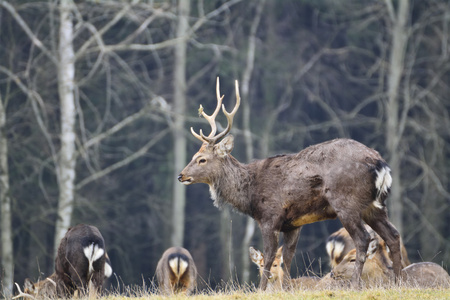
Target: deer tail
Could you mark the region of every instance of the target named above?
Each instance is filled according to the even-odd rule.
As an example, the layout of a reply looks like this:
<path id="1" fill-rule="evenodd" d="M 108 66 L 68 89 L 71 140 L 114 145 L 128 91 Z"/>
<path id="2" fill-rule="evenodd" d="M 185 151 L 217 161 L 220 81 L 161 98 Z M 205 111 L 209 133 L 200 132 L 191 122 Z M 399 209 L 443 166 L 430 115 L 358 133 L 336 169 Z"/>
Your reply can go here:
<path id="1" fill-rule="evenodd" d="M 388 165 L 383 161 L 378 161 L 375 171 L 376 175 L 375 182 L 376 193 L 376 197 L 374 203 L 376 207 L 381 209 L 385 207 L 385 200 L 389 194 L 392 183 L 391 171 Z"/>
<path id="2" fill-rule="evenodd" d="M 189 265 L 189 261 L 187 257 L 184 255 L 179 253 L 175 253 L 171 255 L 170 255 L 168 259 L 168 263 L 171 270 L 175 276 L 179 279 L 186 271 Z"/>
<path id="3" fill-rule="evenodd" d="M 87 246 L 83 248 L 84 254 L 88 260 L 89 264 L 89 274 L 91 274 L 94 270 L 93 263 L 102 257 L 105 253 L 104 249 L 98 244 L 93 242 Z"/>

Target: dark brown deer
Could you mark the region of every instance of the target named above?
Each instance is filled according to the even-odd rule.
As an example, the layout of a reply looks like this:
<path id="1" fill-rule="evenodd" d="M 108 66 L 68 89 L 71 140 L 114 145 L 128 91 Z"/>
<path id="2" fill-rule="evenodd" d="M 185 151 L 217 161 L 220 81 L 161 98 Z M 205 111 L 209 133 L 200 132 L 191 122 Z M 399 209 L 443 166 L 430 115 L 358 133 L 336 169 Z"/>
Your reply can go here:
<path id="1" fill-rule="evenodd" d="M 265 262 L 264 273 L 260 282 L 260 288 L 264 290 L 267 286 L 269 271 L 274 260 L 278 245 L 279 232 L 283 233 L 284 244 L 283 251 L 285 277 L 289 277 L 289 271 L 298 240 L 301 227 L 306 224 L 338 217 L 354 241 L 357 249 L 357 260 L 352 278 L 353 286 L 359 286 L 362 269 L 366 258 L 365 254 L 371 237 L 364 228 L 363 221 L 375 230 L 386 242 L 392 252 L 396 277 L 400 276 L 401 266 L 400 243 L 399 233 L 389 221 L 385 204 L 392 182 L 390 169 L 378 152 L 350 139 L 337 139 L 311 146 L 298 153 L 279 155 L 245 164 L 240 163 L 230 154 L 234 145 L 233 136 L 228 134 L 232 127 L 234 117 L 240 105 L 238 85 L 236 80 L 236 105 L 231 113 L 227 112 L 222 103 L 223 96 L 220 98 L 219 80 L 216 81 L 217 106 L 212 116 L 206 115 L 201 105 L 199 112 L 209 123 L 212 129 L 209 135 L 205 136 L 202 131 L 198 134 L 191 128 L 191 133 L 203 143 L 200 149 L 180 174 L 177 179 L 184 184 L 205 183 L 209 185 L 211 197 L 218 208 L 225 203 L 256 220 L 262 232 Z M 215 119 L 221 107 L 228 121 L 226 129 L 218 134 Z"/>
<path id="2" fill-rule="evenodd" d="M 187 249 L 180 247 L 171 247 L 164 252 L 157 265 L 156 272 L 157 281 L 161 292 L 166 295 L 181 293 L 188 295 L 192 293 L 196 287 L 197 273 L 197 268 L 191 255 Z"/>
<path id="3" fill-rule="evenodd" d="M 48 298 L 67 297 L 72 295 L 89 291 L 90 295 L 95 295 L 101 290 L 103 283 L 105 277 L 109 277 L 112 273 L 112 269 L 105 250 L 105 242 L 100 232 L 97 227 L 83 224 L 79 224 L 69 229 L 61 241 L 57 251 L 57 255 L 55 261 L 55 272 L 49 277 L 34 284 L 29 279 L 25 279 L 24 292 L 21 291 L 19 286 L 16 284 L 19 294 L 13 298 L 21 297 L 36 298 Z"/>

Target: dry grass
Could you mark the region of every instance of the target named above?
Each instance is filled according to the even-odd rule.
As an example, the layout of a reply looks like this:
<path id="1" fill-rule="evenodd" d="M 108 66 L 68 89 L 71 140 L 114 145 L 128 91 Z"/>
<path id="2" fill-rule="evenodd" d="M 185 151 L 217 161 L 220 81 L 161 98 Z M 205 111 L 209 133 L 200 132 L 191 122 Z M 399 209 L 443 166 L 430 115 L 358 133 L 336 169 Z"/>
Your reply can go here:
<path id="1" fill-rule="evenodd" d="M 111 291 L 109 295 L 101 298 L 103 300 L 148 299 L 171 299 L 208 300 L 224 299 L 227 300 L 247 300 L 266 299 L 270 300 L 291 299 L 365 299 L 369 300 L 400 299 L 450 299 L 450 288 L 421 289 L 412 287 L 368 288 L 363 288 L 360 290 L 353 290 L 349 288 L 344 288 L 329 290 L 301 290 L 266 292 L 260 291 L 253 287 L 247 286 L 243 287 L 231 284 L 227 284 L 225 287 L 214 291 L 210 289 L 204 289 L 191 296 L 180 295 L 164 296 L 157 294 L 153 289 L 145 287 L 123 287 L 121 292 Z"/>
<path id="2" fill-rule="evenodd" d="M 177 295 L 167 297 L 148 293 L 144 293 L 129 297 L 118 295 L 112 295 L 101 298 L 107 300 L 142 299 L 167 299 L 212 300 L 218 299 L 241 300 L 247 300 L 266 299 L 270 300 L 289 299 L 363 299 L 371 300 L 398 299 L 450 299 L 450 289 L 412 289 L 399 288 L 395 289 L 367 289 L 359 291 L 347 290 L 319 291 L 304 291 L 272 292 L 247 292 L 243 291 L 204 293 L 191 296 Z"/>

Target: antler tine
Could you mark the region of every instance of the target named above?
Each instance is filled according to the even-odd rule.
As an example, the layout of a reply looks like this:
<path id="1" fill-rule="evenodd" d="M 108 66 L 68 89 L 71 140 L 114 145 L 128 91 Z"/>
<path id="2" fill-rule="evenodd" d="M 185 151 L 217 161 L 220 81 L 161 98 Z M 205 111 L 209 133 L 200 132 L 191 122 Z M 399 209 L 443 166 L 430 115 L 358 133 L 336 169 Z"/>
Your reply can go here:
<path id="1" fill-rule="evenodd" d="M 240 97 L 238 81 L 236 79 L 235 83 L 236 101 L 236 103 L 234 108 L 229 114 L 225 108 L 224 104 L 222 104 L 222 110 L 226 117 L 228 122 L 226 129 L 224 131 L 213 137 L 206 137 L 202 137 L 211 144 L 215 144 L 216 142 L 222 138 L 227 134 L 228 134 L 232 127 L 233 123 L 233 119 L 240 105 Z"/>
<path id="2" fill-rule="evenodd" d="M 215 122 L 215 118 L 216 118 L 221 106 L 222 106 L 222 101 L 224 97 L 225 96 L 220 96 L 220 90 L 219 77 L 217 77 L 216 86 L 216 91 L 217 105 L 215 110 L 212 115 L 207 115 L 204 111 L 202 105 L 200 105 L 199 111 L 203 117 L 207 120 L 211 127 L 211 133 L 207 136 L 209 137 L 204 136 L 204 135 L 201 129 L 200 131 L 200 135 L 194 132 L 193 128 L 191 126 L 191 132 L 195 137 L 203 142 L 210 142 L 206 139 L 209 138 L 213 138 L 217 131 L 217 127 Z"/>
<path id="3" fill-rule="evenodd" d="M 26 298 L 35 299 L 33 296 L 22 292 L 22 290 L 21 290 L 19 285 L 16 282 L 15 284 L 19 292 L 19 294 L 11 298 L 12 299 L 16 299 L 22 297 Z"/>

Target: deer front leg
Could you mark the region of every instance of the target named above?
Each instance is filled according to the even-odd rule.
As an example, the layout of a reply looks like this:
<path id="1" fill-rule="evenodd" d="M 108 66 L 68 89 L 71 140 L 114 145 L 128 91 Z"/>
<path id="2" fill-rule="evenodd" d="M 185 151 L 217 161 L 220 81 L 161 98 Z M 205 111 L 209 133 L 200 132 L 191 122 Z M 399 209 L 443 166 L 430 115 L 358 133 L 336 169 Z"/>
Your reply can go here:
<path id="1" fill-rule="evenodd" d="M 283 286 L 289 287 L 290 279 L 290 275 L 291 263 L 296 250 L 297 245 L 302 227 L 300 227 L 292 231 L 283 234 L 284 243 L 283 248 L 283 269 L 284 273 L 283 280 Z"/>
<path id="2" fill-rule="evenodd" d="M 262 236 L 263 240 L 264 252 L 264 269 L 262 274 L 260 283 L 259 288 L 264 291 L 267 287 L 268 279 L 272 276 L 270 272 L 271 267 L 275 258 L 276 253 L 278 245 L 279 231 L 274 230 L 271 226 L 261 227 Z"/>

